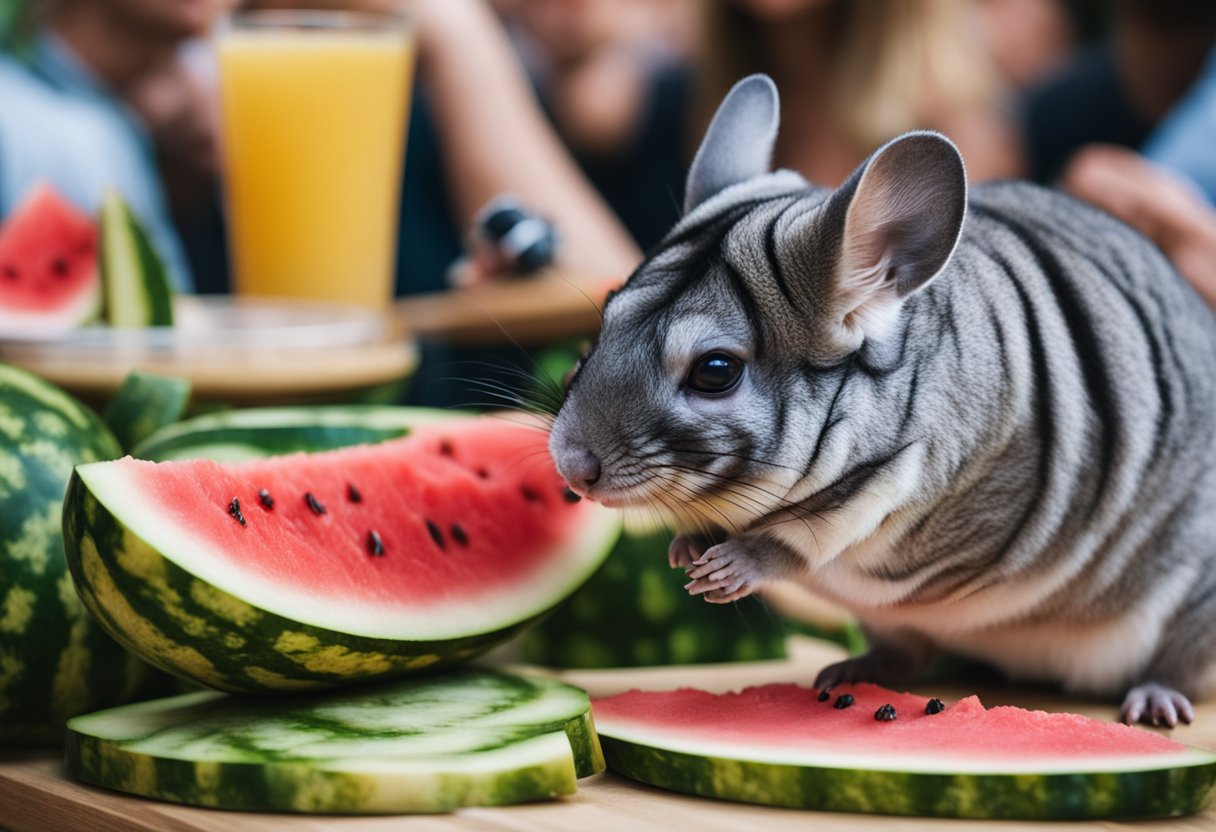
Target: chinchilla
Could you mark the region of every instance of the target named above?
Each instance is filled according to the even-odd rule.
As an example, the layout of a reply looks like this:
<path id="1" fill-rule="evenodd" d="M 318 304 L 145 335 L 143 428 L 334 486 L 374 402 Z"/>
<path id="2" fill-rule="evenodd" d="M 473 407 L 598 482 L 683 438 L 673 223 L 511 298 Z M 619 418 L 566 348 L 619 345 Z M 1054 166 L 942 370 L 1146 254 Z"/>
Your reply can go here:
<path id="1" fill-rule="evenodd" d="M 574 373 L 549 441 L 559 470 L 576 492 L 609 505 L 656 512 L 677 529 L 669 560 L 689 574 L 688 591 L 718 604 L 740 598 L 773 581 L 796 580 L 855 612 L 870 639 L 870 653 L 823 669 L 818 686 L 857 680 L 892 682 L 917 672 L 938 648 L 988 661 L 1013 676 L 1059 683 L 1069 691 L 1124 694 L 1124 719 L 1172 724 L 1193 718 L 1189 700 L 1216 689 L 1216 318 L 1155 247 L 1128 226 L 1061 193 L 1020 182 L 967 186 L 963 161 L 951 141 L 934 132 L 907 133 L 882 146 L 836 190 L 815 187 L 790 170 L 768 171 L 779 113 L 776 89 L 768 78 L 754 75 L 734 87 L 715 116 L 690 169 L 682 219 L 605 305 L 601 333 Z"/>

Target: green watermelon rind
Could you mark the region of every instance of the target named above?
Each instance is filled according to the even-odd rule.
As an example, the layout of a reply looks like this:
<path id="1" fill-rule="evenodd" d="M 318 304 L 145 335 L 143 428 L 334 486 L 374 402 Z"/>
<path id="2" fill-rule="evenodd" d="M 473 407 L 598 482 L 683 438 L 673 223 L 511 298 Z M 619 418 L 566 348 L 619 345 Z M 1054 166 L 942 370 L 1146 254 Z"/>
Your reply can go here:
<path id="1" fill-rule="evenodd" d="M 572 794 L 578 779 L 604 770 L 604 760 L 591 720 L 589 700 L 584 692 L 558 682 L 473 670 L 411 682 L 374 685 L 340 693 L 342 708 L 357 709 L 362 700 L 381 710 L 401 690 L 408 696 L 411 687 L 432 688 L 431 696 L 453 703 L 449 709 L 459 711 L 470 686 L 501 686 L 503 705 L 461 721 L 450 714 L 435 720 L 441 745 L 445 740 L 476 746 L 471 750 L 439 752 L 409 749 L 410 743 L 435 744 L 430 733 L 394 735 L 392 726 L 334 722 L 334 694 L 238 702 L 222 694 L 202 692 L 100 712 L 70 721 L 65 759 L 69 775 L 94 785 L 172 802 L 230 810 L 356 814 L 446 812 L 469 806 L 505 805 Z M 326 752 L 324 740 L 309 743 L 304 751 L 259 745 L 260 736 L 241 731 L 242 714 L 252 713 L 261 732 L 275 733 L 273 724 L 291 721 L 301 708 L 300 730 L 354 742 L 360 751 L 352 758 L 348 748 Z M 204 752 L 190 746 L 192 734 L 207 731 Z M 318 713 L 307 710 L 313 702 L 323 707 Z M 404 740 L 395 752 L 383 748 Z M 222 711 L 218 719 L 207 712 Z"/>
<path id="2" fill-rule="evenodd" d="M 739 802 L 821 811 L 990 820 L 1061 820 L 1171 817 L 1196 813 L 1210 805 L 1216 792 L 1216 756 L 1199 750 L 1172 765 L 1155 768 L 1145 758 L 1120 770 L 1113 764 L 1109 770 L 1037 773 L 1026 769 L 1003 772 L 987 770 L 928 771 L 898 770 L 895 763 L 886 769 L 850 767 L 847 763 L 800 764 L 765 760 L 766 750 L 741 748 L 729 757 L 669 748 L 661 737 L 646 739 L 644 731 L 620 732 L 601 721 L 597 728 L 609 771 L 630 779 L 680 793 Z"/>
<path id="3" fill-rule="evenodd" d="M 260 608 L 194 576 L 129 529 L 85 483 L 91 466 L 82 466 L 73 473 L 64 503 L 63 520 L 66 553 L 76 588 L 88 609 L 112 637 L 157 667 L 216 690 L 239 693 L 304 690 L 417 673 L 465 662 L 513 637 L 544 616 L 592 575 L 619 536 L 619 520 L 608 510 L 597 510 L 577 541 L 578 551 L 568 550 L 564 559 L 582 564 L 582 570 L 565 575 L 565 587 L 544 604 L 520 614 L 515 620 L 472 629 L 468 635 L 448 635 L 430 640 L 362 636 L 316 626 Z M 123 495 L 110 495 L 121 504 Z"/>
<path id="4" fill-rule="evenodd" d="M 626 530 L 602 568 L 590 581 L 521 640 L 522 659 L 531 663 L 570 669 L 588 669 L 774 660 L 786 657 L 787 627 L 753 597 L 729 606 L 707 604 L 683 591 L 683 572 L 669 568 L 666 551 L 672 535 L 669 531 L 633 532 Z"/>
<path id="5" fill-rule="evenodd" d="M 123 448 L 129 450 L 159 430 L 180 420 L 188 405 L 192 386 L 188 379 L 134 371 L 127 375 L 105 409 L 103 417 Z"/>
<path id="6" fill-rule="evenodd" d="M 174 682 L 125 651 L 91 619 L 73 588 L 64 557 L 61 526 L 62 493 L 75 462 L 116 457 L 121 451 L 109 431 L 92 412 L 63 392 L 24 371 L 0 363 L 0 540 L 0 718 L 0 747 L 62 744 L 64 720 L 81 712 L 169 692 Z"/>
<path id="7" fill-rule="evenodd" d="M 208 458 L 224 462 L 306 451 L 310 452 L 385 441 L 406 436 L 416 427 L 460 418 L 461 414 L 438 410 L 371 405 L 335 405 L 320 407 L 278 407 L 245 409 L 198 416 L 162 428 L 137 445 L 131 453 L 138 458 L 160 461 L 194 458 Z"/>
<path id="8" fill-rule="evenodd" d="M 102 202 L 99 259 L 106 322 L 115 328 L 126 328 L 173 325 L 172 292 L 164 263 L 155 250 L 144 228 L 116 190 L 112 189 L 105 194 Z"/>

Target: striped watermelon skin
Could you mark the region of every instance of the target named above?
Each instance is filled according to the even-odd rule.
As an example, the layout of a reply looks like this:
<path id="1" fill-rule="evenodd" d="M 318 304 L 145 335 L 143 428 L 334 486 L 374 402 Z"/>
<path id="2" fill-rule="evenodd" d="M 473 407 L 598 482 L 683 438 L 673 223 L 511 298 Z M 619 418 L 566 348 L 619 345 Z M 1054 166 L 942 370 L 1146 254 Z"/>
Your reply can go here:
<path id="1" fill-rule="evenodd" d="M 129 531 L 94 496 L 74 473 L 64 502 L 64 535 L 74 580 L 84 603 L 109 634 L 159 668 L 216 690 L 237 693 L 308 690 L 435 669 L 467 661 L 522 631 L 533 619 L 493 632 L 435 642 L 411 642 L 363 637 L 323 629 L 262 610 L 189 574 Z"/>
<path id="2" fill-rule="evenodd" d="M 197 416 L 162 428 L 137 445 L 131 453 L 138 458 L 161 461 L 204 457 L 221 461 L 233 461 L 299 452 L 312 452 L 363 444 L 373 444 L 407 436 L 415 427 L 456 419 L 459 415 L 447 411 L 375 405 L 333 405 L 317 407 L 252 408 Z"/>
<path id="3" fill-rule="evenodd" d="M 939 774 L 809 767 L 702 756 L 642 745 L 601 734 L 600 739 L 609 770 L 626 777 L 662 788 L 705 797 L 790 808 L 823 811 L 991 820 L 1062 820 L 1173 817 L 1197 813 L 1210 804 L 1216 784 L 1216 765 L 1133 772 L 995 775 L 971 773 Z"/>
<path id="4" fill-rule="evenodd" d="M 523 658 L 532 663 L 567 668 L 603 668 L 771 660 L 786 657 L 787 625 L 764 607 L 762 600 L 750 597 L 731 605 L 712 605 L 687 594 L 682 570 L 672 570 L 666 560 L 671 533 L 664 530 L 641 533 L 625 532 L 599 573 L 549 617 L 522 637 Z"/>
<path id="5" fill-rule="evenodd" d="M 560 683 L 480 670 L 463 670 L 420 680 L 385 683 L 330 693 L 273 700 L 236 700 L 222 694 L 196 693 L 93 714 L 70 722 L 66 759 L 68 774 L 89 783 L 147 797 L 193 805 L 237 810 L 355 814 L 444 812 L 463 807 L 519 803 L 574 793 L 577 779 L 605 769 L 585 692 Z"/>
<path id="6" fill-rule="evenodd" d="M 125 652 L 92 620 L 73 587 L 64 556 L 61 510 L 66 485 L 75 463 L 110 459 L 121 453 L 115 438 L 92 412 L 66 394 L 23 371 L 0 364 L 0 540 L 4 541 L 0 554 L 0 747 L 62 743 L 65 718 L 94 709 L 171 691 L 173 681 Z"/>

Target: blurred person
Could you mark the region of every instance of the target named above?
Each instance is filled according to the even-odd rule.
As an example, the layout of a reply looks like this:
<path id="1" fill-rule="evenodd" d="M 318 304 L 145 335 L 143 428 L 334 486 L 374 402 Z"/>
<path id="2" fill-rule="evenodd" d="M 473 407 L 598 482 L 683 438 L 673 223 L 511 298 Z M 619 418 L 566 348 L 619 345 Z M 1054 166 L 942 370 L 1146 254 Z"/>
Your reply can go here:
<path id="1" fill-rule="evenodd" d="M 33 183 L 45 179 L 83 209 L 96 210 L 107 187 L 116 186 L 146 225 L 176 287 L 188 290 L 192 282 L 178 239 L 169 218 L 146 125 L 122 98 L 141 81 L 173 60 L 180 44 L 207 31 L 212 20 L 230 5 L 229 0 L 35 0 L 28 12 L 34 22 L 28 41 L 20 48 L 10 45 L 0 55 L 0 216 L 5 216 Z"/>
<path id="2" fill-rule="evenodd" d="M 1009 87 L 1015 90 L 1027 89 L 1037 84 L 1065 64 L 1072 53 L 1079 36 L 1070 10 L 1062 0 L 972 0 L 980 34 L 996 70 Z"/>
<path id="3" fill-rule="evenodd" d="M 658 242 L 678 217 L 685 171 L 714 107 L 736 79 L 755 72 L 768 73 L 781 89 L 781 129 L 773 165 L 794 169 L 820 185 L 836 186 L 875 148 L 898 133 L 917 128 L 941 129 L 960 145 L 973 181 L 1020 174 L 1021 155 L 1012 121 L 1004 111 L 999 78 L 980 44 L 968 0 L 929 0 L 922 2 L 875 0 L 706 0 L 683 7 L 693 15 L 693 48 L 683 63 L 655 67 L 638 107 L 603 107 L 600 111 L 614 116 L 594 125 L 595 142 L 586 142 L 566 120 L 560 101 L 549 100 L 558 128 L 569 137 L 581 165 L 645 249 Z M 575 11 L 589 8 L 583 3 L 568 3 Z"/>
<path id="4" fill-rule="evenodd" d="M 1138 149 L 1146 145 L 1160 122 L 1178 105 L 1200 76 L 1216 41 L 1216 3 L 1187 0 L 1115 0 L 1111 7 L 1112 28 L 1109 36 L 1077 57 L 1069 65 L 1028 94 L 1024 102 L 1022 122 L 1030 178 L 1040 182 L 1052 182 L 1061 175 L 1072 156 L 1088 144 L 1095 143 Z"/>
<path id="5" fill-rule="evenodd" d="M 1156 126 L 1141 150 L 1146 158 L 1187 178 L 1211 206 L 1216 206 L 1216 44 L 1210 48 L 1204 68 L 1195 83 Z"/>
<path id="6" fill-rule="evenodd" d="M 773 160 L 777 166 L 795 169 L 821 185 L 838 185 L 877 146 L 901 132 L 918 128 L 940 129 L 961 148 L 971 181 L 1014 176 L 1022 170 L 1013 123 L 1003 111 L 998 76 L 980 44 L 970 7 L 961 0 L 718 0 L 706 5 L 700 57 L 701 81 L 697 123 L 703 127 L 716 103 L 735 80 L 753 72 L 767 72 L 782 91 L 782 129 Z"/>
<path id="7" fill-rule="evenodd" d="M 500 11 L 522 37 L 516 38 L 522 56 L 564 141 L 577 153 L 599 154 L 616 152 L 625 141 L 640 116 L 646 93 L 654 73 L 687 53 L 689 9 L 687 0 L 525 0 Z"/>

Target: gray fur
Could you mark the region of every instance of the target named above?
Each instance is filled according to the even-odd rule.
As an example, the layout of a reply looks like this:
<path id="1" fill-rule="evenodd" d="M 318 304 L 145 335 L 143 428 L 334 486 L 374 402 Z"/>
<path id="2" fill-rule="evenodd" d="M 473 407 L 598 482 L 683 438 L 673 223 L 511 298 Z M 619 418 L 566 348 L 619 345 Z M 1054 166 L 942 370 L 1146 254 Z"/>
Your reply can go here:
<path id="1" fill-rule="evenodd" d="M 797 579 L 857 612 L 871 636 L 876 653 L 831 679 L 880 676 L 903 655 L 910 673 L 936 645 L 990 661 L 1014 675 L 1058 682 L 1073 690 L 1111 694 L 1151 681 L 1196 697 L 1216 690 L 1216 319 L 1152 244 L 1121 223 L 1062 194 L 1025 184 L 991 184 L 971 189 L 965 223 L 959 208 L 966 186 L 950 171 L 957 156 L 945 138 L 916 134 L 879 152 L 836 192 L 815 188 L 790 172 L 758 173 L 708 196 L 699 192 L 686 216 L 606 306 L 602 334 L 573 378 L 550 440 L 559 469 L 572 452 L 590 451 L 602 461 L 602 475 L 584 492 L 607 503 L 655 511 L 684 533 L 672 547 L 672 563 L 689 569 L 691 591 L 728 602 L 774 580 Z M 913 278 L 907 268 L 884 272 L 865 302 L 893 305 L 894 312 L 853 339 L 843 336 L 839 303 L 846 220 L 874 166 L 884 164 L 911 208 L 894 212 L 905 227 L 883 239 L 886 251 L 912 239 L 927 260 Z M 747 363 L 738 387 L 722 397 L 696 395 L 685 384 L 691 363 L 711 350 L 726 350 Z M 729 155 L 717 145 L 697 158 Z"/>

